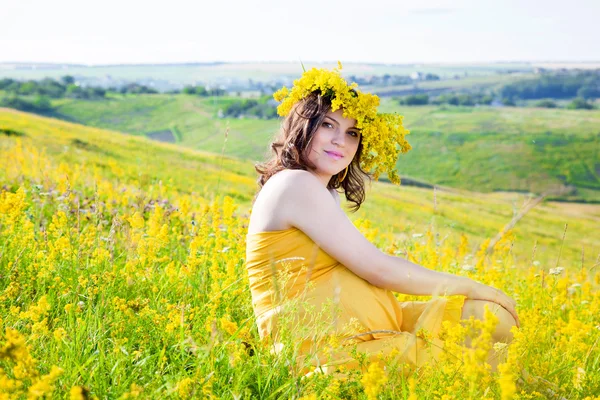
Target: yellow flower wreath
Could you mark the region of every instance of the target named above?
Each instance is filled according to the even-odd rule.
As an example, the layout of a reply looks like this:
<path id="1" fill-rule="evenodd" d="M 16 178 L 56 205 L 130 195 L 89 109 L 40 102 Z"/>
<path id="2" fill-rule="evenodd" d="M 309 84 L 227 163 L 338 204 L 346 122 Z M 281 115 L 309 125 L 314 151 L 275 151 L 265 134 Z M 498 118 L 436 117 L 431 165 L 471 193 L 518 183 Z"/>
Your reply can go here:
<path id="1" fill-rule="evenodd" d="M 400 153 L 407 153 L 411 148 L 410 144 L 405 140 L 405 135 L 410 133 L 403 125 L 403 116 L 396 114 L 376 113 L 379 105 L 379 96 L 360 92 L 356 83 L 349 85 L 340 73 L 342 66 L 338 61 L 338 67 L 332 70 L 313 68 L 304 72 L 300 78 L 295 80 L 291 91 L 285 86 L 273 95 L 276 101 L 281 102 L 277 109 L 279 116 L 287 116 L 295 103 L 317 90 L 332 98 L 331 112 L 343 108 L 343 117 L 355 119 L 357 128 L 361 130 L 363 148 L 361 156 L 361 168 L 373 174 L 374 178 L 378 179 L 381 173 L 387 173 L 391 182 L 399 184 L 400 180 L 396 170 L 396 163 Z"/>

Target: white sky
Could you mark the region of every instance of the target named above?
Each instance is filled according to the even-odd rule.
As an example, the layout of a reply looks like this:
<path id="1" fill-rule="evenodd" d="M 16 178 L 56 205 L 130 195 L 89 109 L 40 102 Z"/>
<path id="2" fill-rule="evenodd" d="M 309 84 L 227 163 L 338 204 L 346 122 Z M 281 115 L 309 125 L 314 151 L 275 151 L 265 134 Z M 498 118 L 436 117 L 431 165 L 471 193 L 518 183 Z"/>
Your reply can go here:
<path id="1" fill-rule="evenodd" d="M 413 1 L 391 0 L 300 0 L 291 2 L 283 0 L 197 0 L 193 1 L 109 0 L 98 1 L 66 0 L 0 0 L 0 62 L 56 62 L 89 64 L 199 62 L 218 61 L 328 61 L 384 63 L 530 61 L 600 61 L 600 31 L 597 24 L 600 13 L 600 0 L 496 0 L 419 0 Z"/>

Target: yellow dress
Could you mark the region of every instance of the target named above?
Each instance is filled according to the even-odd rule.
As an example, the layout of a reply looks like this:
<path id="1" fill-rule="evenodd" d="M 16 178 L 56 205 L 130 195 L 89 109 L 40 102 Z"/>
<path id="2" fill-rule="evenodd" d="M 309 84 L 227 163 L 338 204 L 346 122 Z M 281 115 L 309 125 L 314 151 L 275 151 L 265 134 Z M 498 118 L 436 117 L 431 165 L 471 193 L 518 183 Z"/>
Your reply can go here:
<path id="1" fill-rule="evenodd" d="M 359 364 L 356 351 L 366 354 L 369 360 L 382 360 L 381 356 L 394 357 L 406 366 L 415 367 L 437 358 L 444 347 L 438 336 L 443 320 L 459 322 L 465 296 L 438 297 L 426 302 L 409 301 L 399 302 L 391 291 L 377 287 L 364 280 L 319 248 L 317 244 L 299 229 L 293 227 L 283 230 L 248 234 L 246 238 L 246 264 L 256 320 L 261 339 L 268 339 L 276 350 L 281 349 L 282 343 L 298 343 L 297 362 L 303 362 L 302 372 L 309 374 L 313 373 L 305 366 L 318 367 L 320 372 L 335 372 L 340 365 L 350 368 L 365 367 L 364 363 Z M 284 338 L 283 328 L 287 328 L 287 342 Z"/>

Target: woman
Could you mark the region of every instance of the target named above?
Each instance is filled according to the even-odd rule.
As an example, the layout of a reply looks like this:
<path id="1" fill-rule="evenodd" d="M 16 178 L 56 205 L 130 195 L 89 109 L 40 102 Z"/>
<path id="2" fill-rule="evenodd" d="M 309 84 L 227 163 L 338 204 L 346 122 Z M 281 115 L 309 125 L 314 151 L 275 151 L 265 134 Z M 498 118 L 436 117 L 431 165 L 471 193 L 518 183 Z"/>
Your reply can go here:
<path id="1" fill-rule="evenodd" d="M 341 189 L 356 211 L 365 199 L 364 180 L 386 172 L 392 181 L 398 181 L 394 170 L 398 154 L 410 149 L 403 136 L 408 133 L 402 126 L 402 117 L 377 114 L 378 100 L 376 96 L 361 93 L 343 80 L 337 68 L 332 71 L 312 69 L 295 82 L 291 92 L 284 88 L 275 94 L 276 99 L 283 100 L 277 111 L 285 116 L 279 136 L 271 146 L 274 154 L 271 160 L 257 167 L 260 189 L 255 198 L 248 229 L 246 264 L 256 317 L 261 338 L 268 338 L 281 348 L 282 332 L 287 329 L 298 346 L 298 360 L 304 360 L 329 372 L 339 365 L 356 366 L 358 362 L 350 347 L 368 355 L 397 353 L 402 361 L 415 367 L 438 357 L 440 349 L 438 336 L 443 320 L 458 322 L 471 316 L 483 320 L 485 306 L 497 315 L 499 322 L 493 335 L 494 342 L 511 342 L 511 327 L 518 324 L 515 301 L 497 289 L 463 277 L 427 269 L 401 258 L 385 254 L 367 240 L 354 226 L 341 209 L 337 188 Z M 445 295 L 426 302 L 399 302 L 392 292 L 414 295 Z M 428 346 L 428 341 L 438 342 L 436 346 Z M 498 360 L 490 360 L 494 369 Z"/>

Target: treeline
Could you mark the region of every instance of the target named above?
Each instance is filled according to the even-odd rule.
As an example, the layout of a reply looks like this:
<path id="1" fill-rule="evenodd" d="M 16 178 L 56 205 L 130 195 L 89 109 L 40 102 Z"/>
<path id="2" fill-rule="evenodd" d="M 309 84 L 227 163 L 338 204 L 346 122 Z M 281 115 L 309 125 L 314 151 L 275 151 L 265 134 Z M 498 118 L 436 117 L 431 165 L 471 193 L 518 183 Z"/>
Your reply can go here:
<path id="1" fill-rule="evenodd" d="M 278 118 L 278 116 L 275 103 L 270 96 L 265 96 L 258 99 L 249 99 L 235 100 L 228 104 L 223 109 L 223 117 L 228 117 L 235 118 L 246 117 L 264 119 L 273 119 Z"/>
<path id="2" fill-rule="evenodd" d="M 222 96 L 228 94 L 225 90 L 218 88 L 207 88 L 204 86 L 185 86 L 181 91 L 177 90 L 172 90 L 167 93 L 176 94 L 181 93 L 191 95 L 195 95 L 203 97 L 212 96 Z"/>
<path id="3" fill-rule="evenodd" d="M 484 105 L 490 105 L 494 99 L 491 95 L 483 94 L 466 94 L 443 94 L 439 96 L 430 98 L 430 96 L 426 94 L 418 94 L 406 96 L 398 99 L 399 104 L 412 106 L 413 105 L 425 105 L 432 104 L 439 105 L 443 104 L 467 106 Z"/>
<path id="4" fill-rule="evenodd" d="M 594 104 L 589 101 L 600 97 L 600 70 L 592 71 L 559 72 L 543 75 L 535 79 L 521 81 L 505 85 L 498 90 L 487 93 L 472 93 L 468 92 L 460 93 L 446 93 L 436 96 L 431 96 L 427 94 L 414 94 L 395 99 L 402 105 L 425 105 L 429 104 L 438 105 L 443 104 L 463 106 L 489 105 L 494 103 L 509 106 L 516 106 L 517 102 L 523 102 L 538 99 L 532 106 L 538 107 L 555 108 L 559 107 L 554 99 L 573 99 L 564 107 L 570 109 L 594 109 Z"/>
<path id="5" fill-rule="evenodd" d="M 73 76 L 66 75 L 57 80 L 48 78 L 37 81 L 33 80 L 22 81 L 6 78 L 0 80 L 0 92 L 4 92 L 4 96 L 0 97 L 0 107 L 6 107 L 34 113 L 50 113 L 53 109 L 50 99 L 69 98 L 88 100 L 97 100 L 104 99 L 108 93 L 123 94 L 158 94 L 158 91 L 148 86 L 136 83 L 131 83 L 118 87 L 111 87 L 107 89 L 100 87 L 78 85 Z M 180 90 L 171 91 L 170 93 L 183 93 L 201 96 L 221 96 L 226 94 L 225 90 L 217 88 L 208 89 L 202 86 L 187 86 Z"/>
<path id="6" fill-rule="evenodd" d="M 463 106 L 491 105 L 494 100 L 492 96 L 480 94 L 445 94 L 435 97 L 431 97 L 426 94 L 415 94 L 396 99 L 400 105 L 414 106 L 421 105 L 439 105 L 446 104 L 448 105 Z M 594 105 L 581 97 L 577 97 L 567 104 L 564 108 L 571 109 L 594 109 Z M 544 99 L 537 102 L 533 103 L 533 107 L 554 108 L 558 108 L 558 104 L 551 99 Z M 506 106 L 516 106 L 515 100 L 506 97 L 499 100 L 499 104 Z"/>
<path id="7" fill-rule="evenodd" d="M 525 80 L 505 85 L 500 90 L 499 95 L 504 98 L 519 99 L 527 100 L 551 98 L 558 99 L 565 99 L 577 97 L 585 99 L 591 99 L 600 98 L 600 70 L 593 70 L 589 71 L 564 72 L 554 73 L 546 73 L 535 79 Z"/>
<path id="8" fill-rule="evenodd" d="M 0 90 L 14 96 L 43 96 L 51 99 L 64 98 L 73 98 L 91 100 L 105 98 L 106 94 L 110 92 L 125 94 L 149 94 L 158 93 L 155 89 L 135 83 L 128 84 L 118 88 L 115 87 L 106 89 L 101 87 L 85 86 L 78 84 L 72 76 L 67 75 L 62 77 L 58 80 L 47 78 L 37 81 L 33 80 L 25 81 L 20 81 L 8 78 L 0 79 Z"/>

